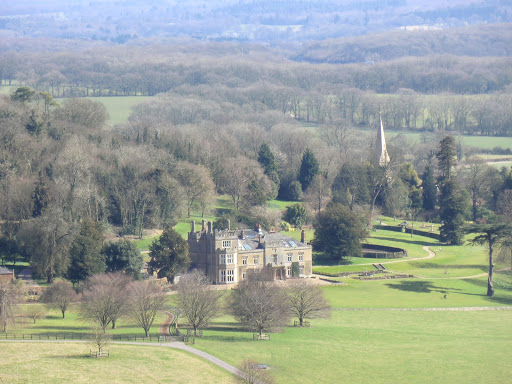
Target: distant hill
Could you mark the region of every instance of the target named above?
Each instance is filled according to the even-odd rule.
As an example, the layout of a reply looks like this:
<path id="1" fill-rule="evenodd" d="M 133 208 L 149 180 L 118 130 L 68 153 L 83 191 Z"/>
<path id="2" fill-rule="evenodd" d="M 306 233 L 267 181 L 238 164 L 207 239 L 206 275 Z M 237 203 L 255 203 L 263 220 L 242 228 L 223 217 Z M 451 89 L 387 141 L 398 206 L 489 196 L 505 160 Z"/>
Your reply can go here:
<path id="1" fill-rule="evenodd" d="M 457 56 L 471 56 L 475 57 L 494 56 L 512 56 L 512 23 L 491 25 L 481 25 L 441 30 L 403 29 L 377 34 L 355 37 L 325 40 L 308 44 L 302 50 L 291 58 L 295 60 L 319 63 L 371 63 L 390 60 L 402 57 L 435 55 L 440 54 L 449 54 Z"/>
<path id="2" fill-rule="evenodd" d="M 109 41 L 119 44 L 141 39 L 187 37 L 220 41 L 287 42 L 304 42 L 381 32 L 406 26 L 456 27 L 487 23 L 512 22 L 512 0 L 506 0 L 395 0 L 192 0 L 127 0 L 121 1 L 99 0 L 25 0 L 9 1 L 0 1 L 0 37 L 9 31 L 17 38 L 28 37 Z"/>

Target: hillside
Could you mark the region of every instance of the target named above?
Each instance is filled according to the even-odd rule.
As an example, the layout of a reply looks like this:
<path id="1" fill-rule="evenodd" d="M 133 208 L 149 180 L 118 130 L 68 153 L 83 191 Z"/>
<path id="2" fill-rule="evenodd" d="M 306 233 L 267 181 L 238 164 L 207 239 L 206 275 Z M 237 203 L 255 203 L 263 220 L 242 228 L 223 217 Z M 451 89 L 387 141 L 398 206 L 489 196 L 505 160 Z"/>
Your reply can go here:
<path id="1" fill-rule="evenodd" d="M 418 57 L 447 54 L 458 56 L 484 57 L 489 56 L 510 56 L 512 52 L 512 24 L 497 24 L 495 25 L 481 25 L 461 28 L 445 29 L 417 29 L 405 28 L 372 35 L 326 40 L 309 44 L 291 58 L 298 61 L 306 61 L 316 63 L 358 63 L 365 62 L 369 63 L 385 61 L 409 56 Z"/>

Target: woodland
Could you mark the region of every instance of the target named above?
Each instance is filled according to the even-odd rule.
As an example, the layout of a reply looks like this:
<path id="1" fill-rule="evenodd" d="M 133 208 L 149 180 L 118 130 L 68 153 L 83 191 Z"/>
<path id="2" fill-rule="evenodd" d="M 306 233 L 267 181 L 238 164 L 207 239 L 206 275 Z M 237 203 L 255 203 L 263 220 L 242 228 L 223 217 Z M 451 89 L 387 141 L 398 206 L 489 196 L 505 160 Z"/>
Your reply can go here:
<path id="1" fill-rule="evenodd" d="M 442 220 L 443 208 L 436 191 L 443 183 L 442 140 L 453 135 L 447 151 L 457 157 L 452 178 L 456 184 L 457 217 L 486 222 L 510 212 L 511 173 L 506 169 L 499 170 L 477 157 L 484 149 L 464 147 L 460 135 L 512 136 L 512 67 L 509 53 L 510 23 L 495 26 L 458 28 L 440 31 L 390 32 L 396 49 L 388 55 L 383 35 L 353 37 L 330 44 L 314 43 L 296 49 L 253 43 L 202 41 L 188 38 L 147 40 L 136 44 L 120 44 L 111 41 L 5 37 L 0 54 L 0 81 L 6 91 L 0 99 L 1 258 L 13 262 L 28 258 L 37 273 L 50 281 L 58 275 L 70 276 L 78 264 L 85 275 L 105 271 L 106 264 L 91 262 L 84 273 L 84 238 L 101 238 L 103 232 L 141 237 L 145 229 L 167 227 L 192 214 L 222 216 L 247 225 L 259 223 L 267 229 L 281 229 L 283 216 L 268 207 L 268 200 L 303 201 L 309 225 L 331 200 L 364 217 L 380 212 L 393 216 Z M 110 125 L 108 112 L 101 100 L 113 96 L 140 97 L 127 122 Z M 387 139 L 391 161 L 385 172 L 374 163 L 376 134 L 381 118 L 386 132 L 397 131 Z M 222 195 L 231 202 L 230 209 L 218 209 L 216 197 Z M 418 42 L 445 41 L 424 50 Z M 421 140 L 412 142 L 405 133 L 420 133 Z M 493 153 L 510 154 L 510 148 L 496 147 Z M 356 45 L 362 53 L 356 54 L 347 47 Z M 486 52 L 485 42 L 494 41 Z M 404 51 L 413 42 L 419 46 Z M 291 216 L 287 221 L 304 221 Z"/>

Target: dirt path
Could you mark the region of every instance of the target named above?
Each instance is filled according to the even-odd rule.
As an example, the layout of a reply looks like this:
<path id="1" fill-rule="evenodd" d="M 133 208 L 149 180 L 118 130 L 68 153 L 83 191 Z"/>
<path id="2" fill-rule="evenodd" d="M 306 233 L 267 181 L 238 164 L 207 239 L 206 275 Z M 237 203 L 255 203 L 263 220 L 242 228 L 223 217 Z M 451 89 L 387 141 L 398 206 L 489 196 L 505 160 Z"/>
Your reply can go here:
<path id="1" fill-rule="evenodd" d="M 170 336 L 170 324 L 174 321 L 175 315 L 168 311 L 163 312 L 165 313 L 167 317 L 162 324 L 160 328 L 159 333 L 162 336 Z"/>

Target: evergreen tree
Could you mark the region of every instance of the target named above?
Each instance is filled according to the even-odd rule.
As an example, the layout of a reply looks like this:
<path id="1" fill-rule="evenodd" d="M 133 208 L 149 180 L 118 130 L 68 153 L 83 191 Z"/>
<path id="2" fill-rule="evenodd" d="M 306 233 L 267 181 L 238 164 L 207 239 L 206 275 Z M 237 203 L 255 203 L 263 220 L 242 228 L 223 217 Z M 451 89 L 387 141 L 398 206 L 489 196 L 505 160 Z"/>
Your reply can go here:
<path id="1" fill-rule="evenodd" d="M 42 172 L 40 170 L 38 177 L 38 179 L 35 185 L 35 189 L 32 194 L 33 206 L 32 213 L 32 217 L 38 217 L 42 215 L 44 211 L 47 207 L 49 203 L 49 192 L 45 182 L 43 176 Z"/>
<path id="2" fill-rule="evenodd" d="M 319 165 L 317 160 L 313 153 L 310 149 L 307 149 L 303 155 L 299 172 L 298 179 L 302 186 L 302 190 L 306 191 L 316 175 L 319 174 Z"/>
<path id="3" fill-rule="evenodd" d="M 171 282 L 173 281 L 176 274 L 184 272 L 190 263 L 188 245 L 178 232 L 177 232 L 171 227 L 167 227 L 159 238 L 152 243 L 150 247 L 150 252 L 151 260 L 149 264 L 151 268 L 157 271 L 159 279 L 165 277 Z"/>
<path id="4" fill-rule="evenodd" d="M 103 241 L 103 233 L 101 223 L 93 221 L 89 219 L 86 219 L 81 222 L 80 232 L 75 238 L 72 244 L 70 252 L 70 265 L 67 273 L 68 279 L 75 284 L 85 280 L 92 275 L 105 272 L 106 268 L 105 259 L 101 252 Z"/>
<path id="5" fill-rule="evenodd" d="M 440 206 L 440 217 L 443 223 L 440 228 L 441 240 L 448 243 L 458 245 L 463 243 L 463 232 L 464 218 L 463 213 L 467 207 L 466 200 L 459 187 L 453 180 L 448 180 L 441 186 L 441 190 L 439 202 Z"/>
<path id="6" fill-rule="evenodd" d="M 440 181 L 449 180 L 451 177 L 451 171 L 455 164 L 456 158 L 456 149 L 455 140 L 453 136 L 447 136 L 441 140 L 440 145 L 440 150 L 436 154 L 438 161 L 439 165 L 439 169 L 441 173 Z"/>
<path id="7" fill-rule="evenodd" d="M 440 196 L 439 200 L 440 210 L 440 217 L 443 223 L 440 228 L 441 240 L 453 244 L 461 244 L 463 240 L 463 231 L 464 219 L 463 215 L 466 205 L 466 200 L 458 185 L 452 176 L 452 169 L 455 163 L 456 156 L 455 141 L 453 137 L 447 135 L 440 143 L 440 149 L 436 155 L 438 159 L 441 175 L 439 179 L 440 189 Z"/>
<path id="8" fill-rule="evenodd" d="M 346 257 L 361 256 L 361 242 L 366 238 L 367 233 L 363 225 L 363 220 L 347 207 L 341 204 L 331 203 L 326 209 L 318 214 L 316 223 L 314 225 L 315 232 L 314 249 L 325 252 L 331 256 L 332 260 L 339 261 Z"/>
<path id="9" fill-rule="evenodd" d="M 104 244 L 101 252 L 104 256 L 107 269 L 108 272 L 123 272 L 135 278 L 138 278 L 144 263 L 143 258 L 140 252 L 133 241 L 123 240 L 115 242 L 108 242 Z"/>
<path id="10" fill-rule="evenodd" d="M 422 179 L 423 199 L 423 208 L 428 211 L 434 210 L 436 205 L 437 199 L 437 188 L 435 184 L 434 174 L 432 166 L 430 164 L 425 168 Z"/>
<path id="11" fill-rule="evenodd" d="M 291 206 L 288 206 L 285 215 L 284 219 L 291 224 L 297 226 L 295 227 L 299 227 L 305 224 L 307 216 L 306 210 L 302 205 L 297 203 Z"/>
<path id="12" fill-rule="evenodd" d="M 29 133 L 33 135 L 38 136 L 42 130 L 43 124 L 42 122 L 38 122 L 35 116 L 35 114 L 33 110 L 32 113 L 26 125 L 26 128 Z"/>
<path id="13" fill-rule="evenodd" d="M 261 164 L 265 174 L 278 186 L 280 182 L 279 178 L 277 165 L 275 157 L 267 143 L 263 143 L 260 147 L 258 154 L 258 162 Z"/>

